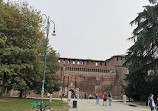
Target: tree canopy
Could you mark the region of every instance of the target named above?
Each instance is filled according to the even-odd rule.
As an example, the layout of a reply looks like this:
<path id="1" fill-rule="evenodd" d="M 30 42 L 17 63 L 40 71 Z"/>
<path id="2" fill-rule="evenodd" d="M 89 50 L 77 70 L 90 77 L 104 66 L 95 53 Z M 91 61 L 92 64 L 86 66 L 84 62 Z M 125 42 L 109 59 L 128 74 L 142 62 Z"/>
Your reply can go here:
<path id="1" fill-rule="evenodd" d="M 40 21 L 41 16 L 39 11 L 36 10 L 31 7 L 29 7 L 27 3 L 8 3 L 0 2 L 0 76 L 2 80 L 3 86 L 2 84 L 2 89 L 6 88 L 19 90 L 21 92 L 20 95 L 21 97 L 24 92 L 31 90 L 39 91 L 41 89 L 41 85 L 43 73 L 43 60 L 45 45 L 45 41 L 46 41 L 44 32 L 42 31 L 40 26 L 38 25 Z M 57 85 L 57 79 L 55 76 L 56 71 L 59 69 L 58 60 L 58 58 L 55 51 L 51 49 L 50 48 L 50 52 L 48 54 L 48 59 L 50 59 L 47 65 L 47 71 L 46 78 L 49 78 L 46 82 L 50 89 L 53 89 L 56 84 L 56 89 L 58 89 L 59 85 L 58 83 Z M 50 91 L 46 89 L 45 91 Z M 48 66 L 51 65 L 53 66 Z"/>
<path id="2" fill-rule="evenodd" d="M 128 50 L 126 58 L 126 63 L 124 63 L 128 66 L 129 72 L 129 73 L 126 78 L 127 85 L 125 87 L 125 92 L 127 95 L 127 96 L 132 98 L 135 100 L 146 100 L 149 95 L 149 93 L 158 93 L 158 90 L 151 84 L 158 84 L 157 80 L 158 72 L 157 74 L 158 50 L 158 19 L 157 21 L 158 16 L 157 11 L 158 13 L 158 5 L 155 3 L 158 1 L 154 0 L 151 0 L 149 1 L 155 5 L 149 6 L 151 5 L 145 6 L 144 5 L 144 9 L 142 12 L 138 13 L 138 16 L 129 24 L 134 25 L 135 23 L 136 27 L 133 31 L 133 37 L 130 37 L 129 40 L 133 40 L 134 41 L 134 45 L 131 46 Z"/>

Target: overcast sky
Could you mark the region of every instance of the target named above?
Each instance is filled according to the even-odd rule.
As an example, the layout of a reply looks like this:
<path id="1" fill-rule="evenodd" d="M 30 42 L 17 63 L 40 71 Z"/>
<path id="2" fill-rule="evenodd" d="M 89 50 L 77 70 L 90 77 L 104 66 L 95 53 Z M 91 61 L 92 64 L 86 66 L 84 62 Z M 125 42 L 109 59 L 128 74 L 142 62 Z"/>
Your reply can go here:
<path id="1" fill-rule="evenodd" d="M 142 6 L 149 5 L 148 0 L 18 0 L 21 1 L 26 1 L 32 6 L 36 9 L 47 15 L 49 15 L 56 25 L 56 32 L 57 36 L 55 37 L 49 36 L 50 40 L 50 45 L 58 52 L 59 52 L 61 57 L 75 58 L 92 59 L 99 59 L 104 60 L 109 58 L 114 55 L 126 54 L 128 48 L 132 45 L 132 41 L 127 41 L 127 38 L 132 36 L 132 31 L 134 27 L 129 26 L 129 22 L 132 21 L 137 15 L 137 13 L 143 10 Z M 12 1 L 14 0 L 9 0 Z"/>

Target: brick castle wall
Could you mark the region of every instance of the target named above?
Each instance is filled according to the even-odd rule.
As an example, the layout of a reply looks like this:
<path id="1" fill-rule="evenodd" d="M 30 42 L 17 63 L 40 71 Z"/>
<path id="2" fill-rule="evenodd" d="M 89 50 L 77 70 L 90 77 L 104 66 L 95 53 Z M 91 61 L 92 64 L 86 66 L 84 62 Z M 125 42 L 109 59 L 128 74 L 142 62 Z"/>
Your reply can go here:
<path id="1" fill-rule="evenodd" d="M 98 60 L 84 59 L 64 58 L 59 58 L 59 61 L 61 68 L 57 73 L 58 77 L 59 75 L 60 80 L 63 84 L 62 88 L 61 89 L 60 94 L 62 94 L 62 93 L 66 95 L 69 90 L 73 90 L 77 95 L 82 95 L 86 94 L 87 96 L 91 94 L 95 96 L 97 92 L 101 98 L 104 92 L 111 93 L 113 97 L 113 98 L 118 99 L 123 95 L 122 86 L 124 83 L 123 79 L 125 78 L 125 74 L 129 73 L 128 72 L 127 68 L 126 68 L 122 66 L 125 61 L 125 56 L 123 55 L 116 55 L 118 56 L 114 56 L 109 59 L 104 61 Z"/>

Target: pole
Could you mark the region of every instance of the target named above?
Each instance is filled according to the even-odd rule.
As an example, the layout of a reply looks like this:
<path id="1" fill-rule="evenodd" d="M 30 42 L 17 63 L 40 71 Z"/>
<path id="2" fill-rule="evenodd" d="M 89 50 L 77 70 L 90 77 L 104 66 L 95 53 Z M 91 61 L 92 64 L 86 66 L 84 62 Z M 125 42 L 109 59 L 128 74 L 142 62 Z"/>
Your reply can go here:
<path id="1" fill-rule="evenodd" d="M 48 38 L 50 25 L 50 21 L 49 18 L 51 17 L 48 16 L 47 20 L 47 24 L 46 37 L 46 44 L 44 56 L 44 62 L 43 75 L 42 85 L 41 98 L 41 102 L 40 111 L 42 111 L 43 97 L 44 93 L 44 89 L 45 75 L 46 65 L 47 51 Z"/>
<path id="2" fill-rule="evenodd" d="M 63 87 L 63 81 L 62 76 L 63 68 L 61 66 L 61 83 L 62 81 L 61 90 L 61 99 L 62 101 L 62 97 Z"/>

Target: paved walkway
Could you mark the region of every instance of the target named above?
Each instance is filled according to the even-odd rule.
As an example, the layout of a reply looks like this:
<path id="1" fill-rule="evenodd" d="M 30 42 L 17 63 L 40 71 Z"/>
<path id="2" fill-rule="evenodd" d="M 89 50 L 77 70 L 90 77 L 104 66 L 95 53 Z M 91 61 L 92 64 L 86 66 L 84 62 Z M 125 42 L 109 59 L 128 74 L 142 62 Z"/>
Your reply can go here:
<path id="1" fill-rule="evenodd" d="M 94 100 L 77 100 L 77 108 L 72 108 L 72 101 L 73 101 L 72 99 L 69 103 L 70 107 L 69 111 L 149 111 L 151 110 L 144 106 L 138 106 L 138 105 L 135 107 L 131 106 L 130 107 L 128 103 L 124 104 L 125 103 L 113 101 L 112 104 L 112 106 L 103 106 L 102 104 L 102 100 L 98 101 L 100 102 L 99 105 L 96 105 L 96 101 Z"/>

